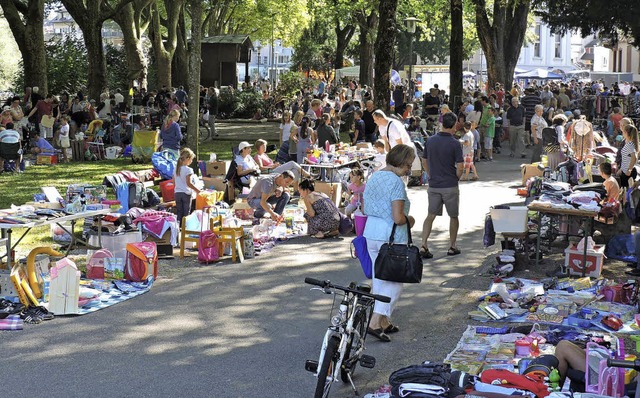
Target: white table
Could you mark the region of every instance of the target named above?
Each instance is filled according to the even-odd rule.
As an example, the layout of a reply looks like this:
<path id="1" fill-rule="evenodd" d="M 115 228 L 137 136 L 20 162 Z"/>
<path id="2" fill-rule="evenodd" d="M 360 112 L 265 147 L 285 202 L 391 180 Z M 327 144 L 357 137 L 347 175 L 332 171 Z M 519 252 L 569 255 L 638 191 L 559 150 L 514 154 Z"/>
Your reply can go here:
<path id="1" fill-rule="evenodd" d="M 103 209 L 99 210 L 91 210 L 50 219 L 44 220 L 35 220 L 31 222 L 15 224 L 11 223 L 0 223 L 0 231 L 1 235 L 0 244 L 4 244 L 6 248 L 6 255 L 0 257 L 0 259 L 7 257 L 7 263 L 10 268 L 13 260 L 12 256 L 12 252 L 26 235 L 30 232 L 32 228 L 56 224 L 71 236 L 71 241 L 67 249 L 67 254 L 76 244 L 80 243 L 92 249 L 99 249 L 99 247 L 90 246 L 86 240 L 76 237 L 74 233 L 74 228 L 78 219 L 97 217 L 98 237 L 99 244 L 101 244 L 101 216 L 110 213 L 111 209 Z M 12 235 L 14 229 L 26 229 L 14 244 L 12 242 Z M 70 221 L 71 226 L 69 231 L 62 223 Z"/>

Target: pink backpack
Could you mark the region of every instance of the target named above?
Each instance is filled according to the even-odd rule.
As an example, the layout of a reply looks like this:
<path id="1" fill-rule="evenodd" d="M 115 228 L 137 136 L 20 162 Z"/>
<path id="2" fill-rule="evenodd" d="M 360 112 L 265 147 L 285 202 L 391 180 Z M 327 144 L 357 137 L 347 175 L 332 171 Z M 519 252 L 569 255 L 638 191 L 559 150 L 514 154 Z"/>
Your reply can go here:
<path id="1" fill-rule="evenodd" d="M 138 242 L 136 243 L 129 243 L 126 245 L 127 255 L 125 270 L 125 280 L 129 281 L 138 282 L 146 281 L 148 277 L 153 276 L 153 280 L 157 279 L 158 271 L 158 265 L 157 248 L 155 242 Z"/>
<path id="2" fill-rule="evenodd" d="M 204 213 L 212 207 L 207 206 L 203 208 L 203 216 L 201 222 L 201 228 L 198 246 L 198 258 L 199 262 L 207 263 L 217 261 L 219 258 L 219 246 L 217 236 L 215 233 L 208 229 L 210 219 L 211 215 L 209 213 L 208 217 L 205 217 L 206 213 Z M 205 224 L 207 225 L 207 229 L 205 231 Z"/>
<path id="3" fill-rule="evenodd" d="M 104 267 L 105 269 L 105 259 L 114 257 L 110 251 L 106 249 L 100 249 L 93 254 L 87 263 L 86 270 L 86 277 L 89 279 L 105 279 Z"/>

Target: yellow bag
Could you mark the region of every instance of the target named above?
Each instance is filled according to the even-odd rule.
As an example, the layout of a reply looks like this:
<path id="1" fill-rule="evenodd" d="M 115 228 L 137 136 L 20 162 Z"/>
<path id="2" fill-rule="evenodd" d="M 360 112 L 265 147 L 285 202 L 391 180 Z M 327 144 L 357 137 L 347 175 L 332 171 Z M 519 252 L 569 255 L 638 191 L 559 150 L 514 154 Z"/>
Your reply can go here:
<path id="1" fill-rule="evenodd" d="M 196 210 L 201 210 L 205 207 L 210 206 L 214 206 L 218 202 L 224 200 L 224 191 L 219 191 L 203 190 L 196 196 Z"/>

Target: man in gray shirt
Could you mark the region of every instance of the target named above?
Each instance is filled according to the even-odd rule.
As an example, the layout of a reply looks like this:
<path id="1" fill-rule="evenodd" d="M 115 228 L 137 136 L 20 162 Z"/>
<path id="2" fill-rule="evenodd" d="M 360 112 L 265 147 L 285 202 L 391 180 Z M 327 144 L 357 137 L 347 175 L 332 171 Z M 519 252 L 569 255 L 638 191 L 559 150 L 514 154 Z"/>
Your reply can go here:
<path id="1" fill-rule="evenodd" d="M 519 145 L 520 147 L 520 154 L 521 158 L 526 158 L 524 138 L 525 132 L 525 111 L 524 107 L 520 106 L 520 100 L 516 97 L 512 97 L 512 107 L 509 108 L 507 112 L 506 117 L 509 122 L 509 131 L 510 151 L 511 149 L 510 157 L 514 157 Z"/>
<path id="2" fill-rule="evenodd" d="M 284 188 L 288 187 L 296 179 L 291 171 L 285 171 L 280 174 L 272 174 L 259 179 L 250 192 L 247 198 L 247 203 L 255 210 L 253 215 L 257 218 L 261 218 L 268 212 L 273 220 L 279 219 L 290 199 L 290 195 L 286 192 L 284 192 Z"/>

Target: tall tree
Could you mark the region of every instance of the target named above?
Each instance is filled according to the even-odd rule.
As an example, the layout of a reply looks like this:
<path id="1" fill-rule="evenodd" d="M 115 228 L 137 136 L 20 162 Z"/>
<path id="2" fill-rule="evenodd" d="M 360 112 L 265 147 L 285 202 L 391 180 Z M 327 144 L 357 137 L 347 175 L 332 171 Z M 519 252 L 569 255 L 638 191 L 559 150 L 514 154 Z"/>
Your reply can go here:
<path id="1" fill-rule="evenodd" d="M 177 33 L 177 43 L 174 55 L 172 61 L 172 84 L 176 87 L 182 86 L 187 87 L 189 76 L 183 72 L 189 68 L 188 36 L 186 12 L 185 14 L 184 9 L 180 14 L 178 22 Z"/>
<path id="2" fill-rule="evenodd" d="M 355 12 L 355 17 L 358 23 L 359 35 L 359 65 L 360 63 L 359 80 L 360 84 L 365 85 L 370 85 L 373 83 L 374 47 L 376 37 L 378 22 L 378 16 L 376 7 L 362 7 Z"/>
<path id="3" fill-rule="evenodd" d="M 0 4 L 22 56 L 24 68 L 24 83 L 31 86 L 38 86 L 43 94 L 48 92 L 46 50 L 45 49 L 43 24 L 44 22 L 44 8 L 45 0 L 0 0 Z"/>
<path id="4" fill-rule="evenodd" d="M 127 4 L 121 11 L 113 15 L 113 19 L 119 26 L 123 33 L 124 46 L 126 57 L 128 71 L 129 86 L 131 86 L 131 82 L 135 80 L 139 82 L 140 86 L 146 88 L 147 86 L 147 78 L 148 64 L 144 48 L 142 46 L 142 38 L 150 23 L 150 9 L 151 3 L 155 0 L 133 0 L 132 3 Z"/>
<path id="5" fill-rule="evenodd" d="M 459 104 L 458 100 L 461 100 L 463 88 L 462 74 L 463 72 L 463 40 L 464 36 L 463 31 L 463 0 L 450 0 L 451 12 L 450 59 L 450 66 L 449 70 L 450 76 L 450 97 L 453 106 L 453 110 L 457 113 L 457 108 Z"/>
<path id="6" fill-rule="evenodd" d="M 640 46 L 640 3 L 636 0 L 619 0 L 615 1 L 605 0 L 536 0 L 534 4 L 536 5 L 535 11 L 543 20 L 561 34 L 578 28 L 582 35 L 586 36 L 595 32 L 617 41 L 620 33 L 628 37 L 636 46 Z"/>
<path id="7" fill-rule="evenodd" d="M 173 57 L 177 46 L 178 24 L 180 14 L 185 3 L 185 0 L 157 0 L 152 6 L 151 24 L 149 30 L 152 47 L 154 53 L 157 69 L 158 86 L 161 88 L 166 86 L 167 88 L 171 87 L 172 82 L 171 78 L 172 74 L 171 69 Z M 161 14 L 162 10 L 166 12 L 164 20 Z"/>
<path id="8" fill-rule="evenodd" d="M 527 20 L 532 0 L 499 0 L 493 1 L 493 6 L 490 11 L 486 0 L 472 0 L 475 8 L 477 33 L 487 61 L 488 83 L 491 88 L 499 82 L 504 84 L 507 90 L 511 88 L 515 68 L 524 40 L 527 27 Z"/>
<path id="9" fill-rule="evenodd" d="M 375 47 L 375 66 L 374 89 L 374 101 L 377 108 L 388 111 L 390 102 L 390 89 L 389 85 L 392 62 L 393 51 L 397 29 L 396 14 L 398 0 L 380 0 L 379 7 L 379 15 L 384 16 L 380 19 Z"/>
<path id="10" fill-rule="evenodd" d="M 199 94 L 201 71 L 201 54 L 202 32 L 203 6 L 201 1 L 190 1 L 188 7 L 191 18 L 191 35 L 189 45 L 189 68 L 187 72 L 189 77 L 188 80 L 188 92 L 191 93 L 189 106 L 191 110 L 188 117 L 188 146 L 198 155 L 199 129 Z M 197 156 L 193 161 L 197 163 Z"/>
<path id="11" fill-rule="evenodd" d="M 356 30 L 356 25 L 353 20 L 353 5 L 351 1 L 337 0 L 333 0 L 333 4 L 330 8 L 333 15 L 333 22 L 336 38 L 336 49 L 333 67 L 335 70 L 344 67 L 345 50 L 346 50 Z"/>
<path id="12" fill-rule="evenodd" d="M 89 61 L 88 80 L 88 94 L 90 98 L 98 99 L 100 94 L 107 86 L 107 75 L 104 49 L 102 39 L 102 27 L 104 22 L 108 19 L 112 19 L 115 14 L 121 12 L 124 7 L 133 0 L 93 0 L 89 1 L 81 0 L 60 0 L 78 25 L 82 31 L 85 45 L 87 49 Z"/>

